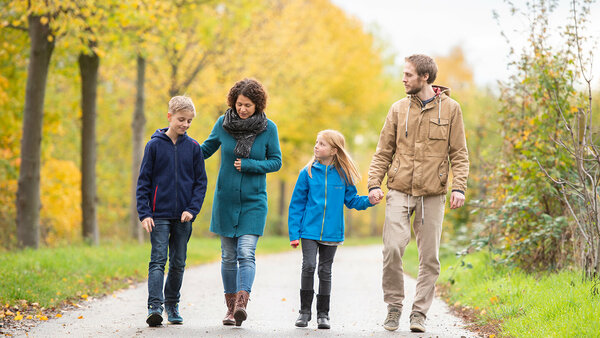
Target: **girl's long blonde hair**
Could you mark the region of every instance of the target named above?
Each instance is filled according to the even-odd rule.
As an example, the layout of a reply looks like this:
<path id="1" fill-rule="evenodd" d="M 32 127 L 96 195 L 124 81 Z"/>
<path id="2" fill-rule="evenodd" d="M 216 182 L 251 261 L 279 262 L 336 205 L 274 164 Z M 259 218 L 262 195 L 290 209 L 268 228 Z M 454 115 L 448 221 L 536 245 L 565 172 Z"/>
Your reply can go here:
<path id="1" fill-rule="evenodd" d="M 360 179 L 360 174 L 355 163 L 345 149 L 345 138 L 341 133 L 335 130 L 322 130 L 317 134 L 320 136 L 333 148 L 337 149 L 336 155 L 334 154 L 332 163 L 340 175 L 345 180 L 348 185 L 355 185 Z M 313 155 L 312 159 L 307 163 L 309 177 L 312 178 L 311 169 L 314 162 L 317 161 L 316 157 Z"/>

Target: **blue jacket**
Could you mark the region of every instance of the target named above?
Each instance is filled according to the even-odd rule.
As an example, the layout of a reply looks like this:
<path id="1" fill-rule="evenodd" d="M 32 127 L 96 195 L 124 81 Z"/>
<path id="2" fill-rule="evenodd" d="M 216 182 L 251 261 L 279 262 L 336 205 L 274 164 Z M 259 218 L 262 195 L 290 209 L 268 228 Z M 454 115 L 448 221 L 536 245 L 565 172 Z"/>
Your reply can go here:
<path id="1" fill-rule="evenodd" d="M 198 143 L 186 134 L 179 136 L 175 145 L 165 133 L 169 128 L 163 128 L 156 131 L 146 145 L 138 179 L 136 194 L 138 215 L 140 220 L 150 217 L 157 219 L 180 219 L 183 212 L 188 211 L 194 216 L 193 221 L 201 209 L 207 188 L 207 182 L 203 154 Z"/>
<path id="2" fill-rule="evenodd" d="M 303 168 L 300 173 L 295 186 L 289 207 L 288 220 L 289 237 L 290 241 L 296 240 L 301 238 L 335 242 L 340 242 L 344 240 L 344 221 L 343 206 L 359 210 L 363 210 L 371 206 L 367 196 L 361 196 L 357 194 L 356 186 L 347 184 L 333 165 L 326 166 L 314 161 L 311 172 L 313 178 L 309 177 L 307 167 Z"/>
<path id="3" fill-rule="evenodd" d="M 223 115 L 216 122 L 209 136 L 201 146 L 205 159 L 211 157 L 220 147 L 221 151 L 219 172 L 213 202 L 210 231 L 225 237 L 237 237 L 248 234 L 263 236 L 267 215 L 267 195 L 266 174 L 277 171 L 282 167 L 281 152 L 276 124 L 269 120 L 265 131 L 257 135 L 252 146 L 249 158 L 241 158 L 241 171 L 237 170 L 234 165 L 236 158 L 234 151 L 237 142 L 223 127 Z"/>

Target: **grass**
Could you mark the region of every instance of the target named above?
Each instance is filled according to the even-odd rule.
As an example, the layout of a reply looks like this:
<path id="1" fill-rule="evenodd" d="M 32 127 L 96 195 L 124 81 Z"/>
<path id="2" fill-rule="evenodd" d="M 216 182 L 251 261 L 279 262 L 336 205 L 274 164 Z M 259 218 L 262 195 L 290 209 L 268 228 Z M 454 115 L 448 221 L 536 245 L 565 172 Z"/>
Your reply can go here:
<path id="1" fill-rule="evenodd" d="M 490 256 L 483 252 L 467 255 L 464 260 L 465 265 L 449 250 L 442 249 L 440 256 L 442 271 L 438 281 L 447 291 L 445 296 L 448 303 L 462 309 L 466 309 L 477 317 L 478 324 L 483 325 L 498 323 L 501 330 L 501 335 L 516 337 L 600 337 L 600 294 L 592 295 L 592 289 L 600 286 L 589 281 L 582 281 L 581 271 L 565 271 L 553 274 L 533 275 L 518 269 L 499 266 L 490 263 Z M 418 262 L 415 242 L 406 247 L 405 271 L 415 277 Z M 449 283 L 452 278 L 455 284 Z"/>
<path id="2" fill-rule="evenodd" d="M 147 276 L 150 248 L 150 243 L 141 244 L 130 242 L 106 243 L 96 247 L 82 245 L 66 246 L 58 248 L 44 248 L 36 250 L 27 249 L 15 252 L 7 252 L 0 254 L 0 304 L 20 305 L 23 299 L 30 303 L 38 303 L 39 307 L 52 308 L 68 302 L 75 302 L 92 297 L 100 296 L 144 280 Z M 187 266 L 189 266 L 218 261 L 220 257 L 220 242 L 218 238 L 191 238 L 188 244 Z M 259 241 L 257 255 L 268 254 L 290 250 L 289 242 L 286 237 L 263 236 Z M 372 244 L 381 242 L 377 237 L 367 239 L 348 239 L 344 245 Z"/>

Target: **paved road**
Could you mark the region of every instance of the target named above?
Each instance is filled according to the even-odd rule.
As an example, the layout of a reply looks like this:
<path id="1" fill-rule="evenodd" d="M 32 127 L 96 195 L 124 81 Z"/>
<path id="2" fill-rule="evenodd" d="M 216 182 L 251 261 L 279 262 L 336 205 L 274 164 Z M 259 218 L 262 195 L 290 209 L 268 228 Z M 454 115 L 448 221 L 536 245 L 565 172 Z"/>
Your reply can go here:
<path id="1" fill-rule="evenodd" d="M 418 337 L 474 337 L 473 333 L 463 329 L 464 323 L 449 313 L 444 301 L 435 299 L 428 315 L 426 334 L 410 333 L 408 317 L 414 295 L 415 279 L 406 277 L 405 282 L 407 297 L 399 331 L 389 332 L 381 327 L 386 314 L 386 305 L 382 302 L 381 279 L 381 246 L 365 246 L 361 247 L 339 247 L 333 266 L 332 292 L 330 313 L 332 329 L 328 330 L 317 330 L 315 317 L 306 328 L 295 328 L 294 323 L 298 313 L 301 257 L 301 250 L 280 254 L 257 257 L 257 274 L 248 308 L 249 317 L 241 327 L 227 327 L 220 325 L 225 312 L 219 262 L 186 269 L 183 286 L 180 310 L 185 321 L 183 325 L 166 325 L 152 329 L 145 324 L 147 290 L 145 282 L 101 299 L 84 303 L 82 308 L 65 312 L 62 318 L 52 319 L 36 327 L 29 332 L 29 337 L 66 336 L 177 337 L 205 336 L 216 337 L 296 337 L 319 336 Z"/>

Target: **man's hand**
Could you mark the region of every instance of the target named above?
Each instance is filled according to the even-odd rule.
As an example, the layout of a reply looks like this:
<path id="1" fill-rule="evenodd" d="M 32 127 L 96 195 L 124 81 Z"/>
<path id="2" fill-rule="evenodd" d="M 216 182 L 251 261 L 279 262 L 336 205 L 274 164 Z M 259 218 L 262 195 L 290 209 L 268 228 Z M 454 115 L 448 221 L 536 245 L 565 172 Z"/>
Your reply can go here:
<path id="1" fill-rule="evenodd" d="M 379 188 L 378 188 L 370 191 L 368 196 L 369 198 L 369 202 L 373 205 L 380 203 L 384 196 L 384 195 L 383 191 Z"/>
<path id="2" fill-rule="evenodd" d="M 181 216 L 181 221 L 182 223 L 190 221 L 193 217 L 193 216 L 190 212 L 186 211 L 184 211 Z"/>
<path id="3" fill-rule="evenodd" d="M 155 226 L 155 225 L 152 218 L 150 217 L 146 217 L 142 222 L 142 226 L 148 233 L 152 232 L 152 231 Z"/>
<path id="4" fill-rule="evenodd" d="M 455 209 L 459 208 L 463 206 L 465 201 L 465 195 L 462 193 L 457 191 L 453 191 L 451 194 L 450 201 L 450 207 L 451 209 Z"/>
<path id="5" fill-rule="evenodd" d="M 241 159 L 239 158 L 238 157 L 234 163 L 235 168 L 239 171 L 241 172 Z"/>
<path id="6" fill-rule="evenodd" d="M 290 241 L 290 245 L 294 248 L 296 248 L 299 244 L 299 240 L 292 240 L 294 241 Z"/>

